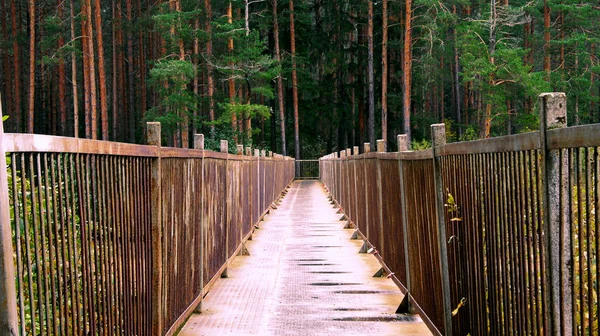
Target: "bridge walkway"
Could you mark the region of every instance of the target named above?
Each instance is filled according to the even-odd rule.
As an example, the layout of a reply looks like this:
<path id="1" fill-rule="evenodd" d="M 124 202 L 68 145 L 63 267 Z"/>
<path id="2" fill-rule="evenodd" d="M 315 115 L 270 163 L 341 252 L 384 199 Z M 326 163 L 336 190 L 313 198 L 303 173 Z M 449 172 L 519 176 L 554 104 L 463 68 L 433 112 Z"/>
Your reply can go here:
<path id="1" fill-rule="evenodd" d="M 418 316 L 398 315 L 394 312 L 404 296 L 390 279 L 372 277 L 380 267 L 376 258 L 369 254 L 358 254 L 363 241 L 351 240 L 352 230 L 344 229 L 344 223 L 328 200 L 326 192 L 319 181 L 296 181 L 275 211 L 267 216 L 246 246 L 249 254 L 235 259 L 227 271 L 228 278 L 218 279 L 203 301 L 202 313 L 192 315 L 180 332 L 180 336 L 205 335 L 429 335 L 432 334 Z"/>

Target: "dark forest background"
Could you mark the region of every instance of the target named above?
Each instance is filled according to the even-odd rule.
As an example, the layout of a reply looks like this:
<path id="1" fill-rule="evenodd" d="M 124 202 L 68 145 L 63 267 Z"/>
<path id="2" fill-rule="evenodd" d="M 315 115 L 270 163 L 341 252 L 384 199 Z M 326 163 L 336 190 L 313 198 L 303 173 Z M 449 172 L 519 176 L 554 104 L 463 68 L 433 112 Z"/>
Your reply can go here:
<path id="1" fill-rule="evenodd" d="M 468 140 L 530 131 L 538 129 L 537 94 L 547 91 L 562 91 L 568 95 L 570 125 L 600 122 L 599 48 L 600 6 L 597 2 L 541 0 L 530 1 L 332 0 L 103 0 L 0 0 L 0 86 L 6 131 L 73 136 L 137 143 L 143 142 L 145 121 L 162 121 L 165 145 L 189 147 L 193 133 L 205 133 L 207 146 L 216 150 L 220 138 L 302 158 L 313 158 L 379 138 L 388 139 L 388 150 L 395 150 L 395 134 L 409 133 L 414 148 L 428 147 L 429 124 L 446 122 L 450 141 Z"/>

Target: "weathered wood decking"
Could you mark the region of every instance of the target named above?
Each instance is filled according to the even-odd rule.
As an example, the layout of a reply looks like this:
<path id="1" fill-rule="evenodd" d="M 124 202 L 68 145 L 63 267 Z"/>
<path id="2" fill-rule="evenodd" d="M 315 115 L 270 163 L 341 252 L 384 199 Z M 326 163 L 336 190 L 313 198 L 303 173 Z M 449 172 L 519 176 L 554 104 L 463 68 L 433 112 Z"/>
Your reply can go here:
<path id="1" fill-rule="evenodd" d="M 241 256 L 235 259 L 228 271 L 229 278 L 218 280 L 205 298 L 201 314 L 194 314 L 182 329 L 179 335 L 330 335 L 430 335 L 429 331 L 418 316 L 407 316 L 393 314 L 404 296 L 390 279 L 371 277 L 381 267 L 375 257 L 368 254 L 358 254 L 363 241 L 351 240 L 352 230 L 343 230 L 344 225 L 336 211 L 328 202 L 326 193 L 320 182 L 314 181 L 294 182 L 278 208 L 269 215 L 247 244 L 251 256 Z"/>

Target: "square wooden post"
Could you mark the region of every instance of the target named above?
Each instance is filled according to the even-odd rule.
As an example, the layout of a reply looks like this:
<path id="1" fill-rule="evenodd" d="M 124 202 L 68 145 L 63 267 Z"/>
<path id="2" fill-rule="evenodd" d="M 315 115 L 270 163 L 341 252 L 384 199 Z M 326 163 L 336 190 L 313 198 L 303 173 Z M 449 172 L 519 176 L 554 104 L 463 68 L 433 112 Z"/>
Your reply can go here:
<path id="1" fill-rule="evenodd" d="M 544 93 L 539 96 L 540 110 L 540 143 L 544 162 L 543 189 L 544 218 L 546 270 L 547 292 L 546 299 L 547 315 L 545 319 L 550 335 L 571 335 L 573 331 L 573 305 L 572 298 L 573 282 L 570 269 L 573 263 L 573 257 L 570 234 L 571 230 L 570 216 L 571 210 L 569 195 L 569 166 L 567 149 L 548 149 L 547 130 L 559 128 L 565 128 L 567 124 L 566 95 L 562 93 Z"/>
<path id="2" fill-rule="evenodd" d="M 0 334 L 5 335 L 17 335 L 17 322 L 18 318 L 16 297 L 15 274 L 13 256 L 12 234 L 10 218 L 10 212 L 8 186 L 7 172 L 6 167 L 6 154 L 4 148 L 4 135 L 3 122 L 0 121 L 0 168 L 0 207 L 0 253 L 2 253 L 0 260 Z M 0 98 L 0 120 L 2 115 L 1 96 Z"/>
<path id="3" fill-rule="evenodd" d="M 437 153 L 438 147 L 446 144 L 445 124 L 435 124 L 431 126 L 431 134 L 433 153 L 433 167 L 436 202 L 436 214 L 438 231 L 439 263 L 442 281 L 442 285 L 444 321 L 444 335 L 452 335 L 452 313 L 451 302 L 450 285 L 448 261 L 447 244 L 445 217 L 445 195 L 443 186 L 441 166 L 441 160 Z"/>
<path id="4" fill-rule="evenodd" d="M 161 143 L 161 124 L 158 122 L 147 122 L 147 145 L 158 147 L 158 156 L 152 163 L 151 209 L 152 227 L 152 310 L 152 335 L 158 336 L 163 334 L 164 323 L 163 290 L 163 275 L 164 277 L 163 264 L 164 260 L 163 249 L 164 244 L 163 237 L 162 212 L 162 197 L 161 180 L 162 176 L 161 167 L 161 155 L 160 151 Z"/>

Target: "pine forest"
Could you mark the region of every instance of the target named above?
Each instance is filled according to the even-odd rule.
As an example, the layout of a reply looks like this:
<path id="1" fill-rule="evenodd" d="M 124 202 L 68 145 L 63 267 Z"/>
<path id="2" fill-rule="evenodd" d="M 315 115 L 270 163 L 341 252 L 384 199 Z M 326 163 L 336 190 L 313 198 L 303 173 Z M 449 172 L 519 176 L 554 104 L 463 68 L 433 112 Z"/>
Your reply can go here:
<path id="1" fill-rule="evenodd" d="M 218 149 L 220 139 L 300 158 L 317 158 L 328 153 L 385 139 L 389 151 L 396 149 L 395 134 L 407 133 L 414 149 L 427 148 L 431 123 L 446 123 L 448 141 L 463 141 L 538 130 L 537 96 L 542 92 L 558 91 L 567 93 L 570 125 L 600 122 L 600 6 L 598 2 L 545 0 L 438 1 L 424 0 L 219 0 L 0 0 L 0 89 L 5 131 L 57 135 L 144 144 L 147 121 L 161 121 L 165 146 L 190 147 L 194 133 L 205 133 L 207 148 Z"/>

